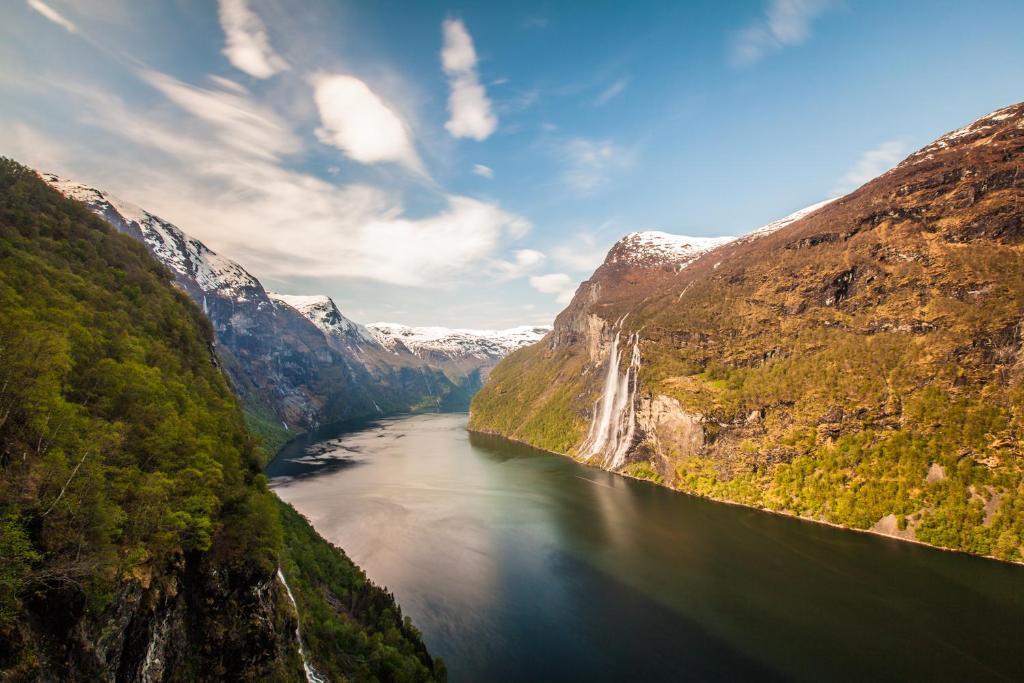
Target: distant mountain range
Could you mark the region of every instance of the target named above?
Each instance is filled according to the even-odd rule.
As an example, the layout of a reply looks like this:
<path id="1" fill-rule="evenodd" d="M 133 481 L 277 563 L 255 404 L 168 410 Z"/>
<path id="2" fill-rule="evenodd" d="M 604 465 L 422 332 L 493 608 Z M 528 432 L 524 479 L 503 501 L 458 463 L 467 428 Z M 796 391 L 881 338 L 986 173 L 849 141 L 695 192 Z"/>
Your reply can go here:
<path id="1" fill-rule="evenodd" d="M 599 466 L 696 494 L 1005 559 L 1024 560 L 1024 414 L 1021 410 L 1024 382 L 1024 103 L 1006 107 L 939 138 L 884 174 L 844 197 L 816 204 L 734 239 L 691 238 L 657 233 L 635 233 L 620 240 L 556 320 L 553 332 L 541 343 L 508 355 L 472 404 L 470 428 L 515 438 Z"/>
<path id="2" fill-rule="evenodd" d="M 407 327 L 393 324 L 362 325 L 346 318 L 329 297 L 288 295 L 270 292 L 238 263 L 216 253 L 175 226 L 138 207 L 95 188 L 43 172 L 43 179 L 70 199 L 80 200 L 117 229 L 143 242 L 154 256 L 170 270 L 179 286 L 202 307 L 214 328 L 217 353 L 253 421 L 276 424 L 301 430 L 356 417 L 419 410 L 464 409 L 490 369 L 509 351 L 539 340 L 549 328 L 516 328 L 500 332 Z"/>

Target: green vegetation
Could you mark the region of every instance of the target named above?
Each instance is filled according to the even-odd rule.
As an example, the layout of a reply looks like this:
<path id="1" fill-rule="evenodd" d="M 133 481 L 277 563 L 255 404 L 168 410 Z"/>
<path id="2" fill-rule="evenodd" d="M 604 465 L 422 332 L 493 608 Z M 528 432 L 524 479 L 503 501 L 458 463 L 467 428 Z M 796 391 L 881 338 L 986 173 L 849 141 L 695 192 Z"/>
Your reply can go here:
<path id="1" fill-rule="evenodd" d="M 260 466 L 265 466 L 274 455 L 296 434 L 288 430 L 273 414 L 268 407 L 257 405 L 243 405 L 243 412 L 246 425 L 250 433 L 256 437 L 262 446 L 260 458 Z"/>
<path id="2" fill-rule="evenodd" d="M 293 680 L 300 670 L 280 598 L 261 598 L 263 607 L 248 602 L 261 585 L 272 585 L 279 564 L 296 580 L 301 605 L 309 609 L 310 649 L 323 669 L 354 680 L 425 680 L 433 666 L 415 630 L 402 619 L 390 596 L 373 586 L 344 556 L 321 540 L 268 490 L 260 469 L 265 457 L 212 355 L 212 330 L 196 306 L 171 284 L 173 277 L 134 240 L 116 232 L 81 204 L 63 198 L 29 170 L 4 158 L 0 162 L 0 662 L 0 677 L 33 678 L 49 667 L 76 666 L 83 678 L 107 678 L 101 648 L 116 646 L 118 609 L 154 609 L 161 596 L 193 591 L 187 635 L 196 646 L 180 656 L 172 680 L 229 675 L 266 680 Z M 249 415 L 272 448 L 278 442 L 264 415 Z M 134 590 L 145 598 L 139 607 L 124 597 Z"/>
<path id="3" fill-rule="evenodd" d="M 511 353 L 492 372 L 487 383 L 473 400 L 469 425 L 470 430 L 494 432 L 527 442 L 540 448 L 557 452 L 568 452 L 580 439 L 586 430 L 589 413 L 578 413 L 571 408 L 579 390 L 578 376 L 582 365 L 569 356 L 539 357 L 528 348 Z"/>
<path id="4" fill-rule="evenodd" d="M 303 517 L 287 504 L 278 501 L 285 541 L 285 558 L 281 565 L 300 610 L 302 635 L 308 656 L 319 672 L 334 680 L 424 681 L 445 679 L 444 665 L 440 659 L 432 661 L 410 619 L 402 617 L 401 611 L 390 594 L 370 582 L 365 575 L 342 551 L 322 539 Z"/>

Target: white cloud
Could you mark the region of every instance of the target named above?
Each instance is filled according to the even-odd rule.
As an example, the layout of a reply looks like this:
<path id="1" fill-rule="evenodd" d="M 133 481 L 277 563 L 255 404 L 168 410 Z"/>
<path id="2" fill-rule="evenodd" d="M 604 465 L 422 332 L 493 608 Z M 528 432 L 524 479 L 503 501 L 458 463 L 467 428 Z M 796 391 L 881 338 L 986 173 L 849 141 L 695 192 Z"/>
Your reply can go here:
<path id="1" fill-rule="evenodd" d="M 443 45 L 441 56 L 443 69 L 449 80 L 450 92 L 448 105 L 450 117 L 445 126 L 451 135 L 457 138 L 471 138 L 483 141 L 496 130 L 498 121 L 477 72 L 477 58 L 472 39 L 461 20 L 447 18 L 443 23 Z"/>
<path id="2" fill-rule="evenodd" d="M 880 175 L 894 166 L 906 155 L 906 144 L 898 139 L 881 143 L 876 147 L 864 152 L 858 160 L 839 181 L 831 192 L 831 196 L 841 196 L 857 188 Z"/>
<path id="3" fill-rule="evenodd" d="M 316 133 L 322 142 L 335 146 L 351 158 L 362 163 L 394 162 L 401 163 L 415 170 L 422 170 L 422 166 L 413 146 L 405 122 L 362 81 L 351 75 L 317 75 L 310 79 L 322 126 Z"/>
<path id="4" fill-rule="evenodd" d="M 556 295 L 556 301 L 561 304 L 566 304 L 570 302 L 576 290 L 576 286 L 575 282 L 568 274 L 562 273 L 553 273 L 530 277 L 529 284 L 536 290 L 542 293 Z"/>
<path id="5" fill-rule="evenodd" d="M 490 179 L 494 177 L 494 173 L 493 169 L 485 165 L 481 164 L 475 164 L 472 170 L 474 174 L 482 177 Z"/>
<path id="6" fill-rule="evenodd" d="M 632 151 L 607 140 L 596 140 L 585 138 L 573 138 L 562 144 L 560 151 L 565 168 L 563 175 L 563 181 L 579 194 L 590 194 L 608 183 L 613 172 L 632 164 L 634 155 Z"/>
<path id="7" fill-rule="evenodd" d="M 209 74 L 208 76 L 209 80 L 220 87 L 221 89 L 233 92 L 237 94 L 245 95 L 249 92 L 245 87 L 233 80 L 214 74 Z"/>
<path id="8" fill-rule="evenodd" d="M 628 84 L 628 79 L 622 78 L 614 82 L 596 97 L 593 105 L 599 107 L 603 106 L 623 92 Z"/>
<path id="9" fill-rule="evenodd" d="M 226 38 L 226 43 L 222 52 L 236 68 L 256 78 L 266 79 L 290 67 L 287 63 L 271 46 L 264 24 L 248 5 L 248 0 L 219 0 L 219 14 L 220 22 Z"/>
<path id="10" fill-rule="evenodd" d="M 57 11 L 46 4 L 41 0 L 27 0 L 27 5 L 48 20 L 72 33 L 77 33 L 77 26 Z"/>
<path id="11" fill-rule="evenodd" d="M 531 249 L 521 249 L 514 252 L 514 257 L 513 261 L 503 260 L 494 261 L 494 268 L 498 273 L 499 279 L 504 281 L 514 279 L 521 277 L 544 262 L 545 256 L 542 252 Z"/>
<path id="12" fill-rule="evenodd" d="M 188 85 L 162 73 L 154 71 L 139 71 L 141 77 L 170 100 L 192 115 L 213 125 L 224 144 L 254 155 L 274 158 L 299 150 L 300 143 L 287 124 L 271 111 L 253 104 L 249 99 L 240 94 L 209 90 Z"/>
<path id="13" fill-rule="evenodd" d="M 573 272 L 583 272 L 590 274 L 603 262 L 609 248 L 607 245 L 599 245 L 594 235 L 587 232 L 580 232 L 575 234 L 570 242 L 557 247 L 552 250 L 552 255 L 555 260 Z"/>
<path id="14" fill-rule="evenodd" d="M 472 273 L 493 273 L 494 254 L 506 244 L 525 235 L 531 223 L 491 202 L 437 191 L 432 200 L 436 209 L 409 211 L 399 194 L 360 183 L 341 185 L 286 166 L 278 156 L 288 149 L 293 132 L 279 129 L 270 114 L 255 103 L 233 94 L 195 88 L 153 71 L 142 75 L 180 108 L 133 109 L 100 87 L 75 81 L 46 83 L 50 93 L 63 93 L 67 109 L 93 130 L 88 140 L 74 138 L 52 145 L 44 133 L 0 128 L 0 148 L 11 146 L 12 135 L 36 150 L 32 157 L 38 165 L 103 188 L 163 217 L 263 278 L 359 279 L 397 285 L 430 288 L 451 286 Z M 97 156 L 96 145 L 114 153 Z M 63 156 L 43 153 L 56 147 Z M 530 257 L 517 257 L 523 265 Z"/>
<path id="15" fill-rule="evenodd" d="M 754 63 L 772 52 L 791 46 L 802 44 L 810 36 L 812 23 L 816 18 L 834 5 L 833 0 L 769 0 L 763 17 L 737 32 L 733 38 L 731 58 L 735 64 L 740 65 Z"/>

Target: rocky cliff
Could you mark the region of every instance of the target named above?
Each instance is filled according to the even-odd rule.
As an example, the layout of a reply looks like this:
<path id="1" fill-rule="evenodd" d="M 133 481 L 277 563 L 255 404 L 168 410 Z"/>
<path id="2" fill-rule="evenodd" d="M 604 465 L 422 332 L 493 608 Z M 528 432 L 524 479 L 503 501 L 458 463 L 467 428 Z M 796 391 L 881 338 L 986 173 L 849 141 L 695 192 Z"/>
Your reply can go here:
<path id="1" fill-rule="evenodd" d="M 1024 103 L 997 111 L 942 137 L 846 197 L 816 205 L 734 239 L 717 243 L 651 234 L 624 237 L 575 296 L 542 344 L 515 352 L 498 366 L 472 406 L 471 428 L 504 434 L 590 463 L 694 493 L 1006 559 L 1024 560 L 1024 460 L 1021 449 L 1024 354 L 1020 329 L 1024 299 Z"/>

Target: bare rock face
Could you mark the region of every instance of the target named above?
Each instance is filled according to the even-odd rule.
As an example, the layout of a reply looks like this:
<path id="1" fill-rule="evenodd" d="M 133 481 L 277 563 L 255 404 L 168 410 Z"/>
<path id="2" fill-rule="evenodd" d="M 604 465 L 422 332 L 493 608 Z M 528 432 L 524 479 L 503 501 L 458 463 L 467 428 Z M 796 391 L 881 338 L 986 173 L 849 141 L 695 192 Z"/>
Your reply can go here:
<path id="1" fill-rule="evenodd" d="M 703 418 L 700 414 L 685 411 L 677 400 L 661 394 L 653 396 L 642 396 L 639 400 L 639 406 L 637 412 L 637 421 L 647 446 L 661 461 L 660 470 L 669 470 L 672 462 L 678 459 L 699 456 L 706 443 Z"/>
<path id="2" fill-rule="evenodd" d="M 74 600 L 19 633 L 38 642 L 21 644 L 39 652 L 40 680 L 85 681 L 133 681 L 158 682 L 192 680 L 300 680 L 303 675 L 294 611 L 289 608 L 288 596 L 272 572 L 264 572 L 251 565 L 243 568 L 220 565 L 207 554 L 195 553 L 164 569 L 139 572 L 122 583 L 105 610 L 96 614 Z"/>

